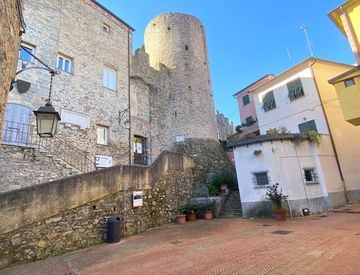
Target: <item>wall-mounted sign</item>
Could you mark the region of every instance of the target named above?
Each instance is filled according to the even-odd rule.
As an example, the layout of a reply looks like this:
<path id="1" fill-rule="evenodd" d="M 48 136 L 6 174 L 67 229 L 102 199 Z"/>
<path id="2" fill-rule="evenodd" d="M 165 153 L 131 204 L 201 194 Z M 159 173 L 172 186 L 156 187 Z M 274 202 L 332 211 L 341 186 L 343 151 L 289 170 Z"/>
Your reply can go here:
<path id="1" fill-rule="evenodd" d="M 143 206 L 143 191 L 134 191 L 133 194 L 133 207 L 139 207 Z"/>
<path id="2" fill-rule="evenodd" d="M 95 155 L 95 165 L 97 168 L 101 168 L 110 167 L 112 166 L 112 157 L 110 156 L 99 155 Z"/>

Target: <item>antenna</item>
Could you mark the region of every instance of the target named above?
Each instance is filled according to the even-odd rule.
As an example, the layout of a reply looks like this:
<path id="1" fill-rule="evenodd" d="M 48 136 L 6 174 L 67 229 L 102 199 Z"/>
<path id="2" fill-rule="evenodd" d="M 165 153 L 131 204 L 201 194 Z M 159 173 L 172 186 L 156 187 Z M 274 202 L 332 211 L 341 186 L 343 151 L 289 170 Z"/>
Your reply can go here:
<path id="1" fill-rule="evenodd" d="M 313 53 L 310 42 L 308 35 L 307 28 L 303 23 L 302 25 L 301 23 L 300 28 L 303 30 L 306 37 L 308 48 L 309 48 L 310 56 L 313 57 Z"/>
<path id="2" fill-rule="evenodd" d="M 288 55 L 289 61 L 291 64 L 292 60 L 292 59 L 289 48 L 287 46 L 286 50 Z"/>

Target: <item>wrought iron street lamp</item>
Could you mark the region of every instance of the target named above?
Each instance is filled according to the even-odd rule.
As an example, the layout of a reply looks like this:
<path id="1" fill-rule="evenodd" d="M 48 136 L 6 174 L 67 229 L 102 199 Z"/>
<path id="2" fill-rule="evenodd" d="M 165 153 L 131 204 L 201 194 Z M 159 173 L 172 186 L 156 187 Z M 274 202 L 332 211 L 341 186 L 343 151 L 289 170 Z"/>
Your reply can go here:
<path id="1" fill-rule="evenodd" d="M 36 124 L 37 132 L 40 137 L 54 137 L 56 133 L 58 123 L 61 119 L 60 115 L 54 108 L 51 103 L 52 82 L 55 75 L 59 73 L 52 69 L 37 57 L 29 51 L 25 47 L 21 46 L 21 49 L 25 51 L 32 56 L 45 67 L 33 67 L 25 68 L 16 73 L 16 75 L 26 70 L 33 69 L 41 69 L 45 70 L 49 72 L 51 76 L 50 80 L 49 95 L 45 106 L 41 106 L 38 110 L 34 110 L 33 112 L 36 117 Z"/>
<path id="2" fill-rule="evenodd" d="M 54 108 L 51 103 L 51 99 L 52 81 L 54 76 L 56 72 L 52 69 L 50 72 L 51 75 L 49 92 L 49 96 L 45 106 L 41 106 L 38 110 L 32 112 L 35 114 L 36 118 L 37 132 L 40 137 L 54 137 L 56 133 L 58 123 L 61 119 L 59 114 Z"/>

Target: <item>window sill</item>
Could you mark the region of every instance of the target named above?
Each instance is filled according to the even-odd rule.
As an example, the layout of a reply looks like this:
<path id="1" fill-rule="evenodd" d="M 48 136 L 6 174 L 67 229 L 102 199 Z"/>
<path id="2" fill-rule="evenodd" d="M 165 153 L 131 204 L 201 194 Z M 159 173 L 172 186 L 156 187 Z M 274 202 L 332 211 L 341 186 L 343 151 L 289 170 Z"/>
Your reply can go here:
<path id="1" fill-rule="evenodd" d="M 102 87 L 105 88 L 105 89 L 113 92 L 117 92 L 117 89 L 114 90 L 114 89 L 104 86 Z"/>
<path id="2" fill-rule="evenodd" d="M 271 185 L 260 185 L 262 186 L 258 185 L 253 187 L 255 188 L 253 189 L 266 189 Z"/>
<path id="3" fill-rule="evenodd" d="M 308 185 L 315 185 L 320 183 L 316 181 L 317 182 L 312 182 L 308 181 L 310 182 L 304 182 Z"/>

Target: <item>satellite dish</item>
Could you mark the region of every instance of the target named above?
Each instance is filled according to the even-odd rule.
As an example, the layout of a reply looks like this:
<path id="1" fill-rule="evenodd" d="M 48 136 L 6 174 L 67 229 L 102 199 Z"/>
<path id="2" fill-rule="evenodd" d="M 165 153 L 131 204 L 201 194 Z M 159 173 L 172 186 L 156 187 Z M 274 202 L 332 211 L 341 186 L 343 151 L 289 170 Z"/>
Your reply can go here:
<path id="1" fill-rule="evenodd" d="M 19 79 L 14 82 L 12 82 L 12 88 L 16 88 L 18 92 L 22 94 L 22 93 L 26 93 L 30 88 L 31 84 L 32 83 Z"/>

